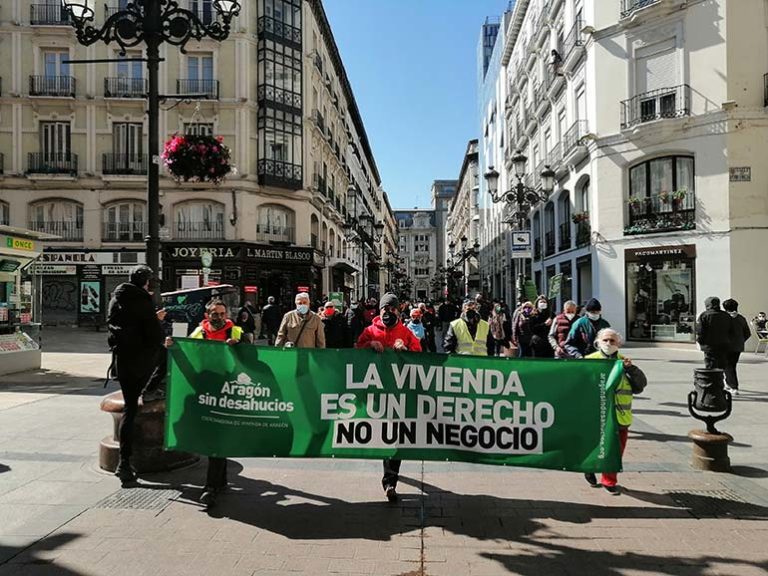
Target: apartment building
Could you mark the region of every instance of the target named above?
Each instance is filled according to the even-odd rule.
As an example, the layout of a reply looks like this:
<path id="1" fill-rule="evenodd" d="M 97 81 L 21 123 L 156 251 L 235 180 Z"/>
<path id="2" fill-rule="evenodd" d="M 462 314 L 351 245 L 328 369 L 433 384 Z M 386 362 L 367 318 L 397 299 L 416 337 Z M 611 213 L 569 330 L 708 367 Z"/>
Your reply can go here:
<path id="1" fill-rule="evenodd" d="M 353 292 L 368 255 L 378 249 L 373 230 L 386 209 L 377 166 L 340 55 L 320 0 L 260 0 L 244 2 L 227 41 L 191 40 L 183 53 L 167 43 L 161 48 L 160 93 L 167 96 L 160 110 L 161 141 L 175 134 L 219 134 L 231 149 L 235 170 L 221 185 L 176 182 L 161 170 L 162 275 L 164 291 L 199 285 L 202 277 L 201 250 L 214 254 L 209 280 L 236 285 L 263 301 L 271 294 L 289 306 L 295 290 L 308 289 L 315 298 L 332 291 Z M 143 54 L 138 47 L 121 56 L 118 46 L 99 43 L 87 48 L 79 45 L 58 0 L 10 0 L 0 5 L 0 44 L 6 57 L 0 59 L 0 223 L 57 235 L 61 239 L 50 243 L 36 272 L 42 279 L 44 322 L 74 324 L 84 319 L 77 299 L 81 281 L 98 281 L 101 316 L 110 293 L 133 263 L 142 261 L 146 223 L 147 121 L 145 117 L 147 82 L 143 63 L 128 61 Z M 217 18 L 211 0 L 183 0 L 179 2 L 207 24 Z M 125 4 L 117 1 L 96 9 L 96 25 Z M 68 60 L 115 59 L 119 62 L 79 65 Z M 347 224 L 369 220 L 368 233 Z M 175 98 L 192 93 L 194 100 Z"/>
<path id="2" fill-rule="evenodd" d="M 412 289 L 411 296 L 420 301 L 441 296 L 434 288 L 432 281 L 435 277 L 439 263 L 437 253 L 438 249 L 440 230 L 436 225 L 436 215 L 434 210 L 395 210 L 395 218 L 397 222 L 399 238 L 398 243 L 398 256 L 401 267 L 412 282 Z"/>
<path id="3" fill-rule="evenodd" d="M 571 298 L 581 302 L 594 295 L 601 299 L 607 319 L 631 340 L 693 342 L 696 318 L 707 295 L 736 298 L 747 317 L 764 308 L 765 266 L 755 266 L 754 249 L 768 242 L 768 176 L 760 161 L 768 127 L 766 73 L 768 69 L 768 5 L 762 1 L 635 0 L 519 0 L 507 28 L 503 64 L 506 69 L 506 131 L 509 144 L 505 167 L 511 182 L 518 180 L 511 163 L 514 150 L 521 150 L 529 160 L 522 181 L 537 188 L 545 166 L 554 169 L 557 180 L 555 191 L 532 211 L 530 224 L 533 235 L 533 278 L 541 292 L 556 274 L 564 274 L 558 302 Z"/>

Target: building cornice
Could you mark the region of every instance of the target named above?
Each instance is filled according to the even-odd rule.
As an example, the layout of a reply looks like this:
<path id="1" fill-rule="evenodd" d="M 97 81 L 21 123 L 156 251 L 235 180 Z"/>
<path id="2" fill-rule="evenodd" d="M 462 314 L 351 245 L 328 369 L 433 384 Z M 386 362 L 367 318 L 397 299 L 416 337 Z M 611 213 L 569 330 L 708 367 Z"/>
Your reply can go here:
<path id="1" fill-rule="evenodd" d="M 502 66 L 507 66 L 510 60 L 512 52 L 515 46 L 517 38 L 522 27 L 523 21 L 527 12 L 530 0 L 517 0 L 511 17 L 505 31 L 505 45 L 504 52 L 502 56 Z"/>

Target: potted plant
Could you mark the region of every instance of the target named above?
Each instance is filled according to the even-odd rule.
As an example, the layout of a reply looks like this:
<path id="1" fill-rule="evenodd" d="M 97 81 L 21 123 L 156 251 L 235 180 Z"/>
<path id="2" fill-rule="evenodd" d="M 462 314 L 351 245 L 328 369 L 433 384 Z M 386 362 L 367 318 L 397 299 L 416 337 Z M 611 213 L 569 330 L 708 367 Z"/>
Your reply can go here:
<path id="1" fill-rule="evenodd" d="M 660 191 L 658 196 L 661 203 L 665 204 L 669 204 L 671 200 L 672 196 L 671 195 L 668 191 L 664 190 L 663 190 L 661 191 Z"/>
<path id="2" fill-rule="evenodd" d="M 195 181 L 220 183 L 223 179 L 232 169 L 230 162 L 230 149 L 224 144 L 221 136 L 216 137 L 205 135 L 175 135 L 165 143 L 161 156 L 167 169 L 176 180 L 183 181 Z"/>
<path id="3" fill-rule="evenodd" d="M 585 211 L 583 212 L 577 212 L 572 215 L 572 222 L 575 224 L 579 224 L 583 222 L 588 222 L 589 220 L 589 213 Z"/>
<path id="4" fill-rule="evenodd" d="M 673 207 L 677 208 L 682 205 L 687 195 L 687 188 L 682 188 L 672 192 L 672 199 Z"/>

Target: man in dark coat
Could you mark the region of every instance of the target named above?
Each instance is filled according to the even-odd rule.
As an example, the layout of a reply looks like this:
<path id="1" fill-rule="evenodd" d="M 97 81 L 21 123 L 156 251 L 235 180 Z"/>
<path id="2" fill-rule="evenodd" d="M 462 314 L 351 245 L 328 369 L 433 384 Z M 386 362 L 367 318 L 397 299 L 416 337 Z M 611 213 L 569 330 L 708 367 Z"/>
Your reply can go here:
<path id="1" fill-rule="evenodd" d="M 324 327 L 326 348 L 343 348 L 348 347 L 347 326 L 346 318 L 341 313 L 336 310 L 333 302 L 329 300 L 324 304 L 323 311 L 320 315 Z"/>
<path id="2" fill-rule="evenodd" d="M 444 336 L 447 331 L 449 324 L 459 316 L 459 309 L 450 299 L 446 298 L 444 302 L 438 307 L 438 317 L 441 324 L 441 331 Z"/>
<path id="3" fill-rule="evenodd" d="M 716 297 L 705 298 L 705 311 L 699 316 L 697 324 L 697 341 L 705 357 L 705 368 L 710 369 L 716 368 L 725 370 L 728 365 L 728 353 L 730 349 L 732 319 L 728 314 L 720 309 L 720 300 Z"/>
<path id="4" fill-rule="evenodd" d="M 163 335 L 159 321 L 165 316 L 164 311 L 155 311 L 149 289 L 149 285 L 153 275 L 151 268 L 140 264 L 131 271 L 128 282 L 117 286 L 108 307 L 108 317 L 109 343 L 114 355 L 114 364 L 124 399 L 124 408 L 119 425 L 120 447 L 119 462 L 115 473 L 123 484 L 134 482 L 137 476 L 130 464 L 134 423 L 139 407 L 139 400 L 155 367 L 158 355 L 162 348 Z"/>
<path id="5" fill-rule="evenodd" d="M 350 348 L 354 346 L 358 338 L 365 328 L 364 307 L 364 303 L 361 300 L 357 303 L 352 303 L 348 310 L 345 313 L 345 317 L 347 324 L 347 342 L 345 346 Z"/>
<path id="6" fill-rule="evenodd" d="M 255 339 L 257 335 L 255 334 L 256 328 L 256 309 L 251 301 L 246 300 L 237 313 L 235 319 L 235 324 L 242 329 L 243 333 L 250 335 L 251 340 Z"/>
<path id="7" fill-rule="evenodd" d="M 267 305 L 262 310 L 262 328 L 266 334 L 269 346 L 273 346 L 278 331 L 282 320 L 282 315 L 279 308 L 276 304 L 274 296 L 269 296 Z"/>
<path id="8" fill-rule="evenodd" d="M 732 394 L 738 395 L 739 385 L 737 371 L 737 365 L 741 354 L 744 350 L 746 341 L 751 337 L 751 331 L 748 322 L 745 317 L 738 313 L 738 302 L 732 299 L 728 299 L 723 302 L 723 309 L 731 318 L 730 346 L 727 355 L 728 364 L 725 373 L 727 385 L 726 390 L 732 391 Z"/>

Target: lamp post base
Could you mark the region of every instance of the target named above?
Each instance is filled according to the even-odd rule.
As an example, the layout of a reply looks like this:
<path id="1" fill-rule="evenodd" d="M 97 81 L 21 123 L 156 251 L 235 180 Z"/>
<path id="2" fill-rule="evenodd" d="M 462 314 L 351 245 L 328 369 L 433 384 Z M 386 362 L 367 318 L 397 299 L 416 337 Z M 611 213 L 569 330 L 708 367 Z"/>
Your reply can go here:
<path id="1" fill-rule="evenodd" d="M 728 444 L 733 441 L 733 437 L 729 434 L 725 433 L 712 433 L 702 430 L 693 430 L 688 433 L 689 438 L 693 441 L 693 455 L 691 464 L 695 469 L 718 472 L 730 472 L 730 460 L 728 456 Z"/>

